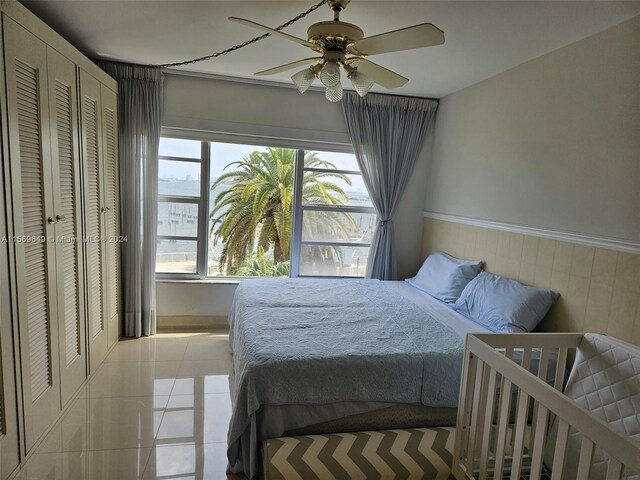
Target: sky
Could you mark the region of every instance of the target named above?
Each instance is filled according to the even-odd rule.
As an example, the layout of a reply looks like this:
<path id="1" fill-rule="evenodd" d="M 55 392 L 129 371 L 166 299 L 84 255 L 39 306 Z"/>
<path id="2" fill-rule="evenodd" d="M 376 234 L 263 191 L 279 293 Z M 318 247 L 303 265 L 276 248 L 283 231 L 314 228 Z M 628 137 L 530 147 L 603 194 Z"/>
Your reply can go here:
<path id="1" fill-rule="evenodd" d="M 229 163 L 243 158 L 256 150 L 262 150 L 266 148 L 258 146 L 211 142 L 211 158 L 210 175 L 215 178 L 222 174 Z M 200 158 L 201 152 L 201 141 L 168 138 L 164 137 L 160 142 L 160 155 L 187 158 Z M 185 179 L 188 173 L 192 180 L 197 180 L 200 173 L 200 164 L 161 160 L 159 167 L 159 177 Z M 358 170 L 355 155 L 350 153 L 324 152 L 318 152 L 320 158 L 334 163 L 337 168 L 349 170 Z M 352 185 L 341 184 L 342 188 L 349 191 L 366 193 L 366 189 L 360 176 L 351 176 Z"/>

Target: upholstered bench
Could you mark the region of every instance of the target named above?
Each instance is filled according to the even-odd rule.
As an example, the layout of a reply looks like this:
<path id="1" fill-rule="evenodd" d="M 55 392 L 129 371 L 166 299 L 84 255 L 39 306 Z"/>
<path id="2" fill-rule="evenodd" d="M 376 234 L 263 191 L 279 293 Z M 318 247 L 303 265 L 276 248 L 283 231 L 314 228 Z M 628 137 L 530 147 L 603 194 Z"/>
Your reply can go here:
<path id="1" fill-rule="evenodd" d="M 264 480 L 322 479 L 327 480 L 408 479 L 446 480 L 450 478 L 455 427 L 433 427 L 401 430 L 390 430 L 310 435 L 269 439 L 263 442 Z"/>

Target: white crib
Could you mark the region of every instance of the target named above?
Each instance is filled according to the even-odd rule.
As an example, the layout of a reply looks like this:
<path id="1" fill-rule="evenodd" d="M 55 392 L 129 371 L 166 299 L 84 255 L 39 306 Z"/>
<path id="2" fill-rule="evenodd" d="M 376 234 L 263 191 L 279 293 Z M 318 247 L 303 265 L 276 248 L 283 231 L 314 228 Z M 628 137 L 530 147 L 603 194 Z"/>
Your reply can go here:
<path id="1" fill-rule="evenodd" d="M 550 478 L 554 479 L 640 479 L 640 348 L 609 337 L 593 334 L 474 334 L 467 337 L 452 469 L 456 479 Z M 530 373 L 533 350 L 540 350 L 540 360 L 534 374 Z M 545 383 L 549 367 L 557 366 L 553 385 Z M 567 358 L 575 357 L 575 362 L 565 386 Z M 519 363 L 512 361 L 514 350 L 522 349 Z M 549 362 L 553 352 L 557 353 L 557 362 Z"/>

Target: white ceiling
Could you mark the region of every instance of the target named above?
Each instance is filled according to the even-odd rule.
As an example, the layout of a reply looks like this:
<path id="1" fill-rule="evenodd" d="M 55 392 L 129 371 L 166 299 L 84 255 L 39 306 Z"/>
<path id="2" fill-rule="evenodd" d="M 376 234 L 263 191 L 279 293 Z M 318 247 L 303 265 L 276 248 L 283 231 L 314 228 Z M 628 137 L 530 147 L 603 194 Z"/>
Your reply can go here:
<path id="1" fill-rule="evenodd" d="M 353 0 L 341 18 L 363 28 L 367 36 L 423 22 L 431 22 L 445 31 L 446 43 L 441 46 L 375 56 L 370 59 L 409 78 L 411 82 L 394 92 L 410 95 L 441 97 L 568 44 L 622 22 L 640 13 L 640 1 L 435 1 Z M 69 1 L 42 0 L 23 2 L 29 8 L 89 56 L 121 61 L 148 64 L 168 63 L 206 55 L 244 41 L 260 32 L 228 21 L 228 16 L 241 16 L 275 28 L 314 4 L 316 0 L 260 1 L 120 0 L 116 1 L 82 0 Z M 252 77 L 253 72 L 313 55 L 305 47 L 277 38 L 269 38 L 223 57 L 181 68 L 187 70 L 236 77 Z M 322 7 L 288 28 L 286 32 L 306 39 L 306 29 L 311 23 L 332 19 L 328 7 Z M 293 71 L 268 78 L 288 83 Z"/>

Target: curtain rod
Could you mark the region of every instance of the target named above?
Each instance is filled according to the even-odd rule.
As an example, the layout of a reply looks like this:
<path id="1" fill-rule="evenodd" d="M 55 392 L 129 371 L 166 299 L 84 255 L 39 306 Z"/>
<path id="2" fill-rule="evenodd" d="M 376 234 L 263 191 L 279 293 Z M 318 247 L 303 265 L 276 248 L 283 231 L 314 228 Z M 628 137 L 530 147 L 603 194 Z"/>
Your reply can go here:
<path id="1" fill-rule="evenodd" d="M 248 77 L 237 77 L 212 73 L 170 69 L 163 69 L 164 73 L 169 74 L 202 78 L 239 83 L 243 83 L 266 86 L 297 89 L 293 83 L 278 82 L 270 80 L 259 79 Z M 421 96 L 419 95 L 399 95 L 390 93 L 370 92 L 378 95 L 382 95 L 398 97 L 418 98 L 440 102 L 439 98 Z M 312 86 L 307 90 L 319 91 L 324 92 L 324 87 Z M 344 89 L 350 91 L 356 90 Z"/>

